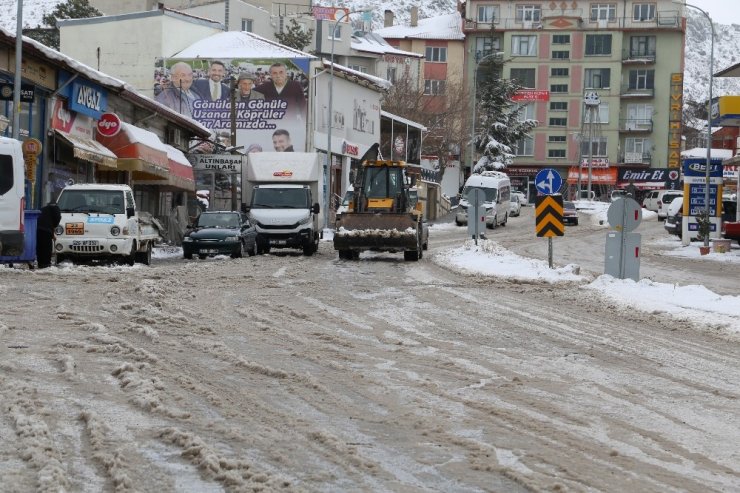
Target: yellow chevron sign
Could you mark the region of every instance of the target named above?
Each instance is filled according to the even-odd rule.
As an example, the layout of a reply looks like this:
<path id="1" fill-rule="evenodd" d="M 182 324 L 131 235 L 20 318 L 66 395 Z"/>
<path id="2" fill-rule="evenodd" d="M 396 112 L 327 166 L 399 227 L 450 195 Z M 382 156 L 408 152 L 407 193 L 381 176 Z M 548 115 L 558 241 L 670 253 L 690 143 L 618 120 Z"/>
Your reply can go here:
<path id="1" fill-rule="evenodd" d="M 536 223 L 535 228 L 537 237 L 547 237 L 564 236 L 563 207 L 563 199 L 562 195 L 553 196 L 548 195 L 536 197 L 535 206 L 535 211 Z"/>

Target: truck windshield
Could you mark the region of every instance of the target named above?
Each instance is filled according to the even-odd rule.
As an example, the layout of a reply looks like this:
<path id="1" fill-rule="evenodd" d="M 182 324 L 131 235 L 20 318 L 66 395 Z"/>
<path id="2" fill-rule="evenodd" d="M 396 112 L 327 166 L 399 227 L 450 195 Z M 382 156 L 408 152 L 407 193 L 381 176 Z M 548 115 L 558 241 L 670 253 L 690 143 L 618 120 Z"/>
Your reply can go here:
<path id="1" fill-rule="evenodd" d="M 391 168 L 384 166 L 379 167 L 371 167 L 367 169 L 367 176 L 365 180 L 365 195 L 369 198 L 383 198 L 394 197 L 401 193 L 403 185 L 403 170 L 400 168 Z"/>
<path id="2" fill-rule="evenodd" d="M 498 194 L 498 189 L 493 188 L 475 187 L 469 186 L 464 188 L 462 194 L 462 198 L 466 199 L 469 192 L 474 189 L 480 189 L 485 195 L 484 202 L 495 202 L 497 198 Z"/>
<path id="3" fill-rule="evenodd" d="M 58 205 L 61 212 L 80 212 L 114 214 L 125 214 L 123 191 L 117 190 L 63 190 L 58 199 Z"/>
<path id="4" fill-rule="evenodd" d="M 310 208 L 310 197 L 309 190 L 305 188 L 288 188 L 284 189 L 278 188 L 255 188 L 251 205 L 252 209 L 271 208 Z"/>

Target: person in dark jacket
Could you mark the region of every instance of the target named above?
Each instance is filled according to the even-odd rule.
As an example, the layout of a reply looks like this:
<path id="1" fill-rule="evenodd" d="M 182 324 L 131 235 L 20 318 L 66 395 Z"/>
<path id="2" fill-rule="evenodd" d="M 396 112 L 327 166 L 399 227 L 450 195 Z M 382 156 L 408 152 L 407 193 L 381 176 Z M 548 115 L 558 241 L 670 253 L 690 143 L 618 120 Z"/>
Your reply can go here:
<path id="1" fill-rule="evenodd" d="M 60 223 L 61 219 L 61 213 L 59 208 L 56 203 L 51 202 L 40 209 L 40 214 L 37 220 L 36 243 L 36 255 L 38 268 L 45 268 L 50 266 L 51 262 L 53 243 L 55 237 L 54 230 Z"/>

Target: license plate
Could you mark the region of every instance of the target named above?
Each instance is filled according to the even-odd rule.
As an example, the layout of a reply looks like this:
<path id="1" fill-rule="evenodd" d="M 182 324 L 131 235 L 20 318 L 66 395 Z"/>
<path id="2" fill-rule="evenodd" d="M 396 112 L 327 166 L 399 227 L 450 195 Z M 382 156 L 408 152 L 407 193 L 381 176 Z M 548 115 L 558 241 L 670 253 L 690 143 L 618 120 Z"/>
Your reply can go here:
<path id="1" fill-rule="evenodd" d="M 202 254 L 214 254 L 218 253 L 218 250 L 216 249 L 201 249 L 200 252 Z"/>
<path id="2" fill-rule="evenodd" d="M 76 240 L 72 242 L 73 247 L 74 246 L 98 246 L 99 244 L 98 240 Z"/>
<path id="3" fill-rule="evenodd" d="M 270 242 L 271 244 L 278 245 L 284 245 L 286 244 L 286 240 L 275 239 L 271 239 Z"/>
<path id="4" fill-rule="evenodd" d="M 77 223 L 65 223 L 65 233 L 68 235 L 84 235 L 84 223 L 79 222 Z"/>

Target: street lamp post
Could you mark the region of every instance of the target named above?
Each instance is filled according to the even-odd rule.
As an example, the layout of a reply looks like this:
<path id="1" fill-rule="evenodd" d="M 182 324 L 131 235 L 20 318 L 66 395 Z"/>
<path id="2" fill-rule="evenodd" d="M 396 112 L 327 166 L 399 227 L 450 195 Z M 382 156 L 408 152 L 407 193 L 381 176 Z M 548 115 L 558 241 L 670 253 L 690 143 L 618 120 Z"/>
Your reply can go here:
<path id="1" fill-rule="evenodd" d="M 330 67 L 328 87 L 329 94 L 328 105 L 327 152 L 326 191 L 326 202 L 324 215 L 325 223 L 325 227 L 328 227 L 329 221 L 329 211 L 331 203 L 332 150 L 333 96 L 334 62 L 335 37 L 339 22 L 351 14 L 368 12 L 367 10 L 353 11 L 345 10 L 343 14 L 337 18 L 333 25 L 333 29 L 331 35 L 331 50 Z"/>
<path id="2" fill-rule="evenodd" d="M 486 59 L 490 57 L 500 56 L 502 52 L 493 52 L 480 58 L 476 63 L 473 75 L 474 81 L 474 87 L 471 130 L 470 153 L 470 161 L 469 163 L 472 174 L 474 164 L 473 163 L 475 151 L 475 133 L 476 121 L 477 99 L 477 75 L 480 64 Z"/>
<path id="3" fill-rule="evenodd" d="M 713 75 L 714 53 L 714 44 L 715 32 L 712 19 L 706 11 L 694 5 L 687 3 L 681 3 L 683 5 L 695 9 L 703 14 L 709 22 L 711 31 L 711 36 L 709 68 L 709 98 L 707 106 L 707 132 L 706 130 L 707 145 L 705 179 L 705 210 L 706 220 L 710 221 L 710 178 L 712 138 L 711 126 L 712 120 L 711 112 L 713 95 Z M 705 248 L 709 246 L 709 233 L 703 239 Z M 673 3 L 680 3 L 675 1 Z"/>
<path id="4" fill-rule="evenodd" d="M 23 0 L 18 0 L 17 9 L 17 13 L 15 53 L 15 70 L 14 79 L 13 102 L 13 111 L 12 138 L 19 139 L 20 133 L 20 100 L 22 81 L 22 28 L 22 14 Z"/>

